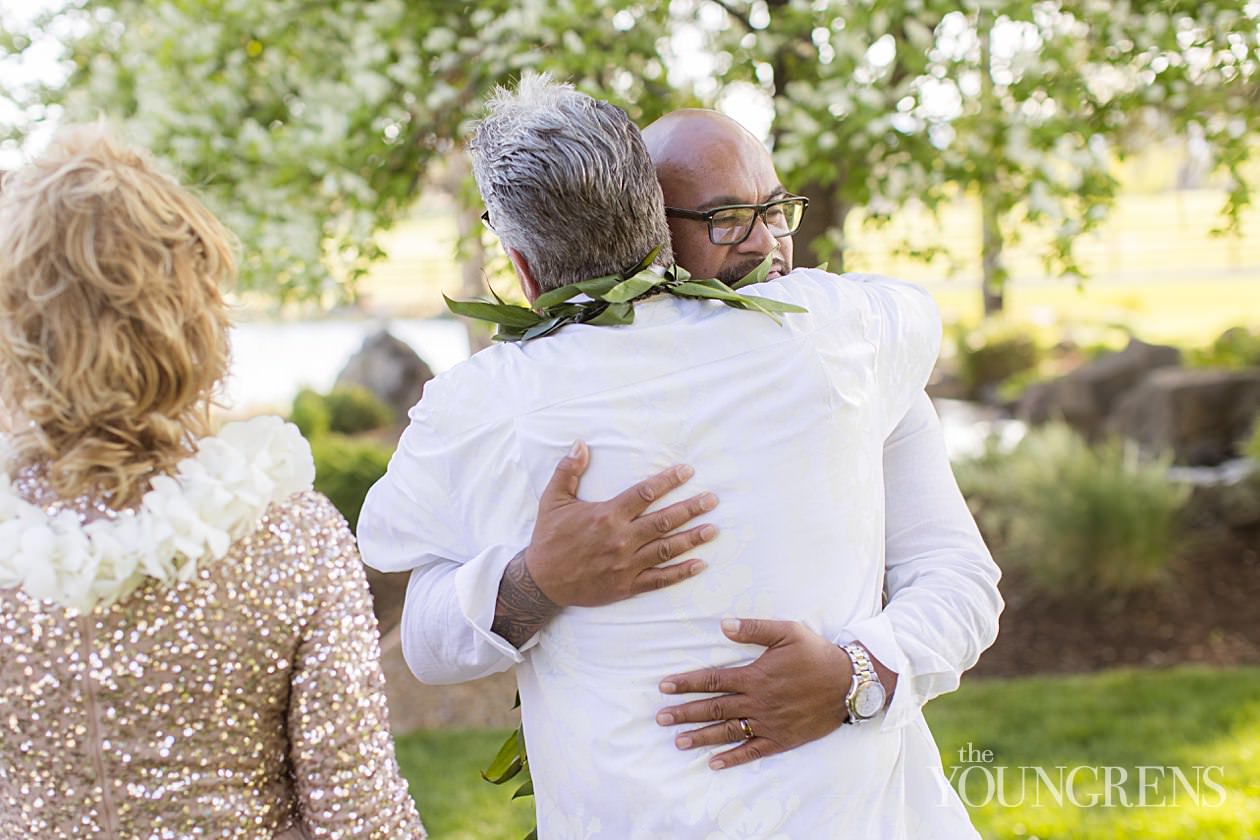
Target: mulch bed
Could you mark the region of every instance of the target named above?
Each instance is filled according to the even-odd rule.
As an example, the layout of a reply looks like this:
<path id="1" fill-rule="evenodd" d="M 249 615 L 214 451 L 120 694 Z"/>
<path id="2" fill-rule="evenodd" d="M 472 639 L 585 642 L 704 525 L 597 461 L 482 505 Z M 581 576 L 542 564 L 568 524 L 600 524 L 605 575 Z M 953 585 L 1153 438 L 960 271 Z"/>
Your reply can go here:
<path id="1" fill-rule="evenodd" d="M 1191 663 L 1221 666 L 1260 664 L 1260 527 L 1201 538 L 1177 560 L 1163 586 L 1118 597 L 1049 596 L 1038 591 L 1017 569 L 1005 573 L 1001 587 L 1006 603 L 997 640 L 969 674 L 976 676 L 1014 676 L 1041 673 L 1085 672 L 1120 666 L 1159 667 Z"/>

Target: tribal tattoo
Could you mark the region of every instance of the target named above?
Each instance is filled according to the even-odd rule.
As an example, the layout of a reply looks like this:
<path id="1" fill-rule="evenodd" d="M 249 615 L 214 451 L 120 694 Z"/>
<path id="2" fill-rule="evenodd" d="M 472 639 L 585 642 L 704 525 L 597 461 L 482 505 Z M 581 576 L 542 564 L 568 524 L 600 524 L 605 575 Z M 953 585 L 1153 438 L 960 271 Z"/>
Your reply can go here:
<path id="1" fill-rule="evenodd" d="M 500 582 L 492 631 L 518 648 L 542 628 L 542 626 L 561 609 L 538 586 L 532 576 L 525 561 L 525 551 L 521 550 L 509 563 Z"/>

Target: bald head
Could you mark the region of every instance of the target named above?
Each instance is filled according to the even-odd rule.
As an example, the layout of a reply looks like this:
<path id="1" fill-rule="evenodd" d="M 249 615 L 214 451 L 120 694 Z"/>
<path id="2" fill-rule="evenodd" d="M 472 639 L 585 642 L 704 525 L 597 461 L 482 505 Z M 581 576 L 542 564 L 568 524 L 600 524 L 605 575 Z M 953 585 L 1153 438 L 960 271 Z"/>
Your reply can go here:
<path id="1" fill-rule="evenodd" d="M 718 111 L 702 109 L 683 109 L 664 115 L 643 130 L 642 135 L 660 180 L 693 179 L 703 176 L 706 171 L 734 159 L 768 167 L 773 173 L 773 164 L 767 151 L 759 140 L 735 120 Z"/>
<path id="2" fill-rule="evenodd" d="M 657 173 L 666 207 L 701 212 L 728 205 L 761 204 L 786 195 L 767 149 L 754 135 L 733 119 L 715 110 L 685 109 L 666 114 L 641 132 Z M 772 252 L 776 257 L 775 268 L 782 273 L 791 270 L 792 244 L 791 236 L 774 238 L 760 221 L 746 240 L 736 245 L 713 245 L 705 221 L 673 215 L 668 219 L 676 261 L 695 277 L 717 277 L 729 282 L 743 276 Z"/>

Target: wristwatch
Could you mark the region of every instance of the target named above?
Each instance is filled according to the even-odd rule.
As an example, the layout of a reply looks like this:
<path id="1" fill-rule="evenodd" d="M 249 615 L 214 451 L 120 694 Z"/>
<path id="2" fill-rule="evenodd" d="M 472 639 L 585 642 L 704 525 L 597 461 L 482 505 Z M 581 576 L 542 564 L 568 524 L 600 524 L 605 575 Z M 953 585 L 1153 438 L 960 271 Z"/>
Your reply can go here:
<path id="1" fill-rule="evenodd" d="M 874 717 L 883 709 L 886 698 L 886 691 L 873 667 L 869 656 L 863 647 L 855 643 L 840 645 L 852 661 L 854 672 L 851 685 L 845 698 L 848 716 L 844 723 L 857 725 L 866 722 Z"/>

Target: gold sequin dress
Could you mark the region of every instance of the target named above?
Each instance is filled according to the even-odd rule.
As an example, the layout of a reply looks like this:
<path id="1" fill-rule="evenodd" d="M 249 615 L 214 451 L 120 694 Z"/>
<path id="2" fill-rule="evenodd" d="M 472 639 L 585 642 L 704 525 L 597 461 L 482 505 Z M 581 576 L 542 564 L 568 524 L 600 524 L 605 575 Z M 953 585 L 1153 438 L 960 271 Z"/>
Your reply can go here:
<path id="1" fill-rule="evenodd" d="M 377 630 L 367 583 L 352 536 L 343 518 L 322 495 L 306 491 L 268 509 L 253 533 L 237 542 L 224 560 L 203 562 L 194 580 L 171 588 L 154 580 L 112 605 L 83 614 L 9 590 L 0 591 L 0 834 L 2 840 L 213 838 L 272 840 L 276 838 L 424 838 L 425 832 L 398 767 L 388 727 Z M 57 502 L 38 481 L 17 482 L 24 497 L 51 512 L 68 506 L 85 519 L 112 513 L 85 500 Z"/>

